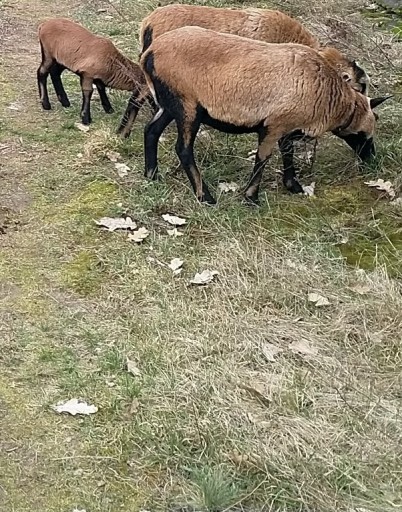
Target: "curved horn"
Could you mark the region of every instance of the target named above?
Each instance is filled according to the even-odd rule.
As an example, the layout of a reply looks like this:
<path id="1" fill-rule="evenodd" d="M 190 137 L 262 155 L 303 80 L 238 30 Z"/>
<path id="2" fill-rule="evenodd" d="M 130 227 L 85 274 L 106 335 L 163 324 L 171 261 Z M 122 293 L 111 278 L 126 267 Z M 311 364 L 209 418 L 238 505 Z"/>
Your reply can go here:
<path id="1" fill-rule="evenodd" d="M 374 109 L 385 101 L 393 97 L 393 95 L 389 95 L 391 96 L 381 97 L 379 97 L 370 99 L 370 105 L 371 109 Z"/>

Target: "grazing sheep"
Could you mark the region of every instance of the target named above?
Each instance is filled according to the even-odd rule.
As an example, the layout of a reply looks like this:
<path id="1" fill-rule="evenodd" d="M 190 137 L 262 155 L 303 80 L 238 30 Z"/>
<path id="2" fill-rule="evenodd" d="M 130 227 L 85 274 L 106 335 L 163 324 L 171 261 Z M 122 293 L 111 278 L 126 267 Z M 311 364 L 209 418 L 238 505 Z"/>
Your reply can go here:
<path id="1" fill-rule="evenodd" d="M 80 76 L 83 100 L 81 114 L 83 124 L 91 124 L 90 103 L 94 83 L 99 93 L 102 105 L 106 113 L 112 113 L 113 109 L 107 96 L 105 86 L 121 90 L 138 91 L 144 84 L 144 78 L 139 66 L 131 61 L 120 53 L 109 39 L 93 34 L 80 25 L 68 19 L 58 18 L 47 20 L 41 24 L 38 31 L 42 55 L 42 61 L 37 72 L 38 85 L 40 98 L 44 110 L 51 110 L 47 88 L 47 78 L 49 73 L 58 98 L 63 107 L 69 107 L 70 103 L 61 80 L 62 72 L 67 69 Z"/>
<path id="2" fill-rule="evenodd" d="M 322 47 L 317 39 L 297 20 L 279 11 L 252 8 L 243 10 L 237 9 L 178 4 L 173 4 L 157 8 L 142 21 L 140 32 L 140 42 L 143 53 L 149 46 L 154 39 L 167 32 L 185 26 L 197 26 L 217 31 L 241 36 L 270 43 L 299 43 L 320 50 L 327 59 L 335 65 L 345 80 L 356 90 L 366 93 L 369 81 L 367 74 L 356 62 L 348 59 L 334 48 Z M 133 124 L 146 96 L 135 92 L 131 97 L 117 132 L 126 137 L 130 135 Z"/>
<path id="3" fill-rule="evenodd" d="M 202 179 L 194 159 L 193 144 L 201 123 L 227 133 L 247 133 L 254 132 L 258 134 L 258 147 L 254 167 L 245 192 L 246 200 L 257 204 L 260 183 L 264 167 L 278 141 L 282 148 L 298 136 L 318 137 L 329 130 L 347 142 L 362 160 L 369 159 L 375 152 L 373 138 L 375 123 L 373 109 L 387 98 L 370 99 L 350 87 L 341 77 L 337 71 L 317 50 L 299 44 L 271 44 L 196 27 L 183 27 L 164 34 L 155 39 L 139 60 L 148 85 L 160 109 L 144 130 L 145 176 L 152 179 L 157 178 L 157 150 L 159 137 L 171 121 L 175 120 L 178 132 L 176 152 L 199 201 L 211 204 L 216 203 Z M 283 181 L 289 192 L 298 193 L 303 191 L 296 178 L 292 160 L 285 164 Z"/>

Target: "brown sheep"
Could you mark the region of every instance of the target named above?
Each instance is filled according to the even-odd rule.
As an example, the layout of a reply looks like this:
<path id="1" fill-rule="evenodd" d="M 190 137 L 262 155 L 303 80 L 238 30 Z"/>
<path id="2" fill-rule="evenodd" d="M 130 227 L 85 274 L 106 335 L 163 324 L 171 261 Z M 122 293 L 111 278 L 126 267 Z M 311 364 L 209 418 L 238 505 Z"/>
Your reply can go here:
<path id="1" fill-rule="evenodd" d="M 343 77 L 356 90 L 366 93 L 369 81 L 367 73 L 354 62 L 348 59 L 334 48 L 322 47 L 317 39 L 297 20 L 279 11 L 253 8 L 245 9 L 217 8 L 213 7 L 179 4 L 173 4 L 157 8 L 142 21 L 140 31 L 140 42 L 143 52 L 147 49 L 153 40 L 161 35 L 174 29 L 186 26 L 197 26 L 220 32 L 232 34 L 272 43 L 299 43 L 320 50 L 326 58 L 336 66 Z M 123 136 L 128 137 L 139 110 L 145 98 L 144 94 L 139 97 L 137 91 L 131 98 L 118 130 Z"/>
<path id="2" fill-rule="evenodd" d="M 254 167 L 245 192 L 246 199 L 252 203 L 258 203 L 258 193 L 264 167 L 277 142 L 281 147 L 299 135 L 315 138 L 329 131 L 345 140 L 363 161 L 376 154 L 373 139 L 375 124 L 373 109 L 387 98 L 370 99 L 352 88 L 342 79 L 337 70 L 317 50 L 298 44 L 271 44 L 196 27 L 183 27 L 164 34 L 155 39 L 139 60 L 148 85 L 160 109 L 144 130 L 145 175 L 154 180 L 157 176 L 157 147 L 160 136 L 171 121 L 175 120 L 178 132 L 176 151 L 182 165 L 188 176 L 198 201 L 211 204 L 216 203 L 201 176 L 194 159 L 193 144 L 201 123 L 228 133 L 247 133 L 254 132 L 258 134 L 258 147 Z M 293 162 L 285 164 L 283 183 L 290 192 L 298 193 L 303 191 L 296 178 Z"/>
<path id="3" fill-rule="evenodd" d="M 39 93 L 42 106 L 46 111 L 51 109 L 47 88 L 47 78 L 49 73 L 58 98 L 63 107 L 69 107 L 70 103 L 61 80 L 62 72 L 67 69 L 80 76 L 83 100 L 81 114 L 82 124 L 91 124 L 90 103 L 94 83 L 99 93 L 102 105 L 106 113 L 112 113 L 113 109 L 107 96 L 105 86 L 121 90 L 136 91 L 145 85 L 144 78 L 139 66 L 121 54 L 108 38 L 95 35 L 80 25 L 70 20 L 62 18 L 48 19 L 40 25 L 38 30 L 42 56 L 42 62 L 38 69 L 37 74 Z"/>

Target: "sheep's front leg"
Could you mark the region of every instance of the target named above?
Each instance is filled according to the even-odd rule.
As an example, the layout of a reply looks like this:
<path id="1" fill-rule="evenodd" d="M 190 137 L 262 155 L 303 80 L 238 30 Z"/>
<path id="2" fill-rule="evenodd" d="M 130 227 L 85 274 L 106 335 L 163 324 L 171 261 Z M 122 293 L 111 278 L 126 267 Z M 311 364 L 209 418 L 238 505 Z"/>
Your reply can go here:
<path id="1" fill-rule="evenodd" d="M 295 193 L 299 193 L 304 192 L 300 184 L 297 180 L 296 175 L 297 170 L 294 165 L 294 147 L 293 140 L 291 136 L 284 136 L 278 142 L 283 162 L 284 168 L 283 181 L 284 185 L 290 192 Z"/>
<path id="2" fill-rule="evenodd" d="M 85 75 L 81 75 L 81 77 L 82 101 L 81 117 L 83 125 L 89 125 L 92 121 L 91 117 L 90 106 L 91 99 L 93 92 L 93 79 Z"/>
<path id="3" fill-rule="evenodd" d="M 148 89 L 146 92 L 139 90 L 133 92 L 130 98 L 126 109 L 124 113 L 117 131 L 117 133 L 121 135 L 125 138 L 129 137 L 132 130 L 132 126 L 136 119 L 139 111 L 146 99 L 153 102 L 153 114 L 156 115 L 158 109 L 153 101 L 152 96 L 150 96 Z"/>
<path id="4" fill-rule="evenodd" d="M 145 126 L 144 133 L 145 172 L 144 176 L 152 180 L 158 179 L 158 157 L 157 159 L 158 143 L 161 135 L 165 129 L 171 122 L 174 117 L 165 110 L 160 109 L 149 123 Z"/>
<path id="5" fill-rule="evenodd" d="M 254 167 L 246 187 L 245 194 L 245 198 L 248 203 L 255 205 L 259 205 L 259 190 L 264 168 L 268 160 L 279 137 L 274 133 L 269 132 L 268 128 L 263 127 L 258 134 L 258 149 L 255 158 Z"/>
<path id="6" fill-rule="evenodd" d="M 216 200 L 211 194 L 207 186 L 203 180 L 195 162 L 194 155 L 194 142 L 200 127 L 200 123 L 194 111 L 194 115 L 188 112 L 185 112 L 183 116 L 176 120 L 178 135 L 175 149 L 181 164 L 187 175 L 192 186 L 194 192 L 199 202 L 211 205 L 216 204 Z"/>
<path id="7" fill-rule="evenodd" d="M 95 85 L 99 94 L 102 106 L 105 112 L 106 113 L 110 114 L 114 112 L 114 110 L 111 104 L 107 95 L 106 90 L 104 83 L 100 80 L 96 79 L 98 80 L 94 80 Z"/>

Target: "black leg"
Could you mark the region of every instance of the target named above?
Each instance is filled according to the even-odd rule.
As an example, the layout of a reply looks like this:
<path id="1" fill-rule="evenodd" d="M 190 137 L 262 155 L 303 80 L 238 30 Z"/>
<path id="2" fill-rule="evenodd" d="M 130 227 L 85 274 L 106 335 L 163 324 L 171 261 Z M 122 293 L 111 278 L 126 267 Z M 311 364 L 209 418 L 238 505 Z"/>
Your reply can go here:
<path id="1" fill-rule="evenodd" d="M 55 63 L 50 70 L 50 74 L 53 85 L 58 99 L 63 107 L 70 107 L 70 102 L 63 86 L 61 78 L 61 74 L 65 69 L 65 67 L 57 63 Z"/>
<path id="2" fill-rule="evenodd" d="M 302 193 L 303 190 L 300 184 L 297 180 L 296 175 L 297 170 L 294 165 L 294 147 L 292 138 L 288 136 L 283 136 L 278 142 L 280 150 L 282 157 L 284 168 L 283 181 L 284 185 L 290 192 L 295 193 Z"/>
<path id="3" fill-rule="evenodd" d="M 81 117 L 83 125 L 88 125 L 92 122 L 90 108 L 90 103 L 93 92 L 93 80 L 86 76 L 81 76 L 81 77 L 82 101 Z"/>
<path id="4" fill-rule="evenodd" d="M 104 83 L 100 80 L 94 80 L 94 82 L 98 91 L 101 101 L 102 106 L 105 112 L 109 114 L 113 113 L 115 111 L 114 110 L 111 104 L 107 95 L 106 90 Z"/>
<path id="5" fill-rule="evenodd" d="M 179 158 L 180 162 L 188 177 L 194 192 L 199 202 L 211 205 L 216 204 L 216 200 L 211 194 L 207 186 L 203 180 L 195 162 L 193 149 L 194 141 L 200 126 L 199 121 L 195 119 L 193 122 L 186 120 L 186 124 L 180 121 L 177 121 L 178 136 L 176 144 L 176 152 Z"/>
<path id="6" fill-rule="evenodd" d="M 254 166 L 245 191 L 245 199 L 249 204 L 258 205 L 259 203 L 259 189 L 264 169 L 267 162 L 272 153 L 274 147 L 281 135 L 274 131 L 270 132 L 267 127 L 263 127 L 258 134 L 258 149 L 256 154 Z"/>
<path id="7" fill-rule="evenodd" d="M 160 137 L 164 130 L 173 120 L 173 116 L 166 111 L 161 109 L 157 113 L 151 121 L 145 126 L 144 133 L 144 143 L 145 165 L 145 169 L 144 176 L 152 180 L 158 179 L 158 162 L 157 158 L 158 144 Z"/>
<path id="8" fill-rule="evenodd" d="M 51 107 L 48 95 L 47 84 L 47 78 L 49 74 L 51 68 L 53 64 L 53 59 L 49 56 L 47 56 L 41 43 L 42 62 L 37 71 L 37 80 L 40 100 L 42 105 L 43 109 L 47 110 L 51 110 Z"/>
<path id="9" fill-rule="evenodd" d="M 130 98 L 126 109 L 121 120 L 117 133 L 121 135 L 125 138 L 129 137 L 131 133 L 133 123 L 134 123 L 139 111 L 146 99 L 152 98 L 146 93 L 145 95 L 144 91 L 138 90 L 133 92 Z M 154 115 L 158 112 L 157 107 L 154 111 Z"/>

